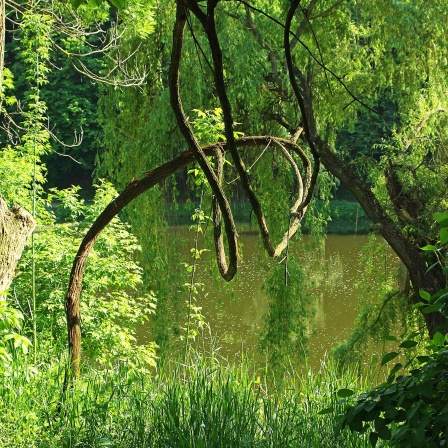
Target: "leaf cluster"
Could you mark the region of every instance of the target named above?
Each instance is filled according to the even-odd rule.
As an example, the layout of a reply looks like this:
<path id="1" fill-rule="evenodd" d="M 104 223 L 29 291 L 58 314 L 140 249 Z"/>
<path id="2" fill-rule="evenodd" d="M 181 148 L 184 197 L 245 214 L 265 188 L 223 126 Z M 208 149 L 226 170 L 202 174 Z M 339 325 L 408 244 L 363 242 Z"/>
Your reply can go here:
<path id="1" fill-rule="evenodd" d="M 11 365 L 14 353 L 19 350 L 24 354 L 28 354 L 28 349 L 32 342 L 26 337 L 21 334 L 24 317 L 22 312 L 11 306 L 5 298 L 0 298 L 0 374 L 10 373 Z"/>
<path id="2" fill-rule="evenodd" d="M 387 381 L 372 390 L 357 397 L 347 408 L 345 413 L 340 419 L 339 428 L 347 427 L 352 431 L 361 433 L 370 432 L 370 443 L 375 447 L 379 439 L 390 441 L 396 447 L 435 447 L 445 445 L 448 439 L 448 352 L 447 348 L 448 338 L 446 331 L 447 325 L 443 325 L 420 349 L 420 354 L 416 350 L 418 343 L 416 339 L 417 333 L 412 333 L 399 345 L 399 349 L 385 355 L 382 360 L 382 366 L 396 358 L 402 353 L 411 353 L 409 361 L 404 365 L 399 362 L 391 370 Z M 439 312 L 448 318 L 448 287 L 432 295 L 424 291 L 419 292 L 424 302 L 417 303 L 416 307 L 421 308 L 423 313 Z M 426 247 L 425 250 L 436 250 L 439 255 L 439 262 L 443 264 L 443 273 L 447 276 L 448 212 L 434 215 L 440 226 L 438 247 Z M 343 400 L 353 396 L 352 390 L 341 390 L 337 393 Z"/>

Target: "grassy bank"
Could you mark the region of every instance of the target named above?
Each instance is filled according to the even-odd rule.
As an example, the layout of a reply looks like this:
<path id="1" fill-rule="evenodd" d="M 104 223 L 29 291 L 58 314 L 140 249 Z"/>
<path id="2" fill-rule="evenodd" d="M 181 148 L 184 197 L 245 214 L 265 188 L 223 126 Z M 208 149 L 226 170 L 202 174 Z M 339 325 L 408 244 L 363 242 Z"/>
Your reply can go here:
<path id="1" fill-rule="evenodd" d="M 357 202 L 342 200 L 332 200 L 330 203 L 330 213 L 331 219 L 327 223 L 327 234 L 339 234 L 343 235 L 352 234 L 368 234 L 371 224 L 364 212 Z M 182 225 L 191 224 L 191 217 L 197 205 L 191 201 L 175 205 L 167 203 L 167 218 L 170 225 Z M 251 218 L 251 209 L 249 204 L 244 202 L 231 203 L 235 221 L 242 223 L 249 223 Z M 303 233 L 309 233 L 305 218 L 303 229 Z"/>
<path id="2" fill-rule="evenodd" d="M 0 446 L 7 448 L 40 447 L 290 447 L 324 447 L 359 448 L 369 446 L 366 438 L 346 432 L 335 434 L 334 429 L 336 414 L 319 415 L 319 411 L 338 401 L 334 391 L 345 387 L 365 389 L 365 380 L 348 370 L 338 375 L 334 365 L 326 363 L 318 374 L 300 374 L 292 370 L 282 378 L 282 382 L 267 381 L 265 371 L 255 371 L 245 360 L 232 363 L 209 356 L 193 354 L 186 363 L 170 363 L 163 371 L 153 375 L 139 373 L 122 365 L 111 371 L 87 370 L 75 388 L 62 395 L 63 370 L 58 363 L 31 371 L 22 364 L 16 366 L 15 374 L 4 378 L 0 390 Z"/>

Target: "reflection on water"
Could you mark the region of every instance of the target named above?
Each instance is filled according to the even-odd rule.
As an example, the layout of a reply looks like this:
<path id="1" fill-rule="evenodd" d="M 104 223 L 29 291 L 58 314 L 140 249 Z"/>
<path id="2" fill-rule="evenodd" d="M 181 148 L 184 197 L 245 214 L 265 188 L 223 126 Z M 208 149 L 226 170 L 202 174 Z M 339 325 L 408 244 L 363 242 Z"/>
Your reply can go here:
<path id="1" fill-rule="evenodd" d="M 300 244 L 290 256 L 296 257 L 304 268 L 308 291 L 316 308 L 316 315 L 309 324 L 310 334 L 308 345 L 310 366 L 317 366 L 327 351 L 347 337 L 354 325 L 356 310 L 359 300 L 355 285 L 362 269 L 360 257 L 361 248 L 367 243 L 368 236 L 347 236 L 329 235 L 320 247 L 308 251 L 304 248 L 309 244 L 309 238 L 305 236 Z M 198 305 L 202 306 L 202 313 L 210 326 L 212 335 L 216 338 L 222 355 L 231 357 L 242 350 L 256 356 L 260 333 L 263 323 L 263 317 L 268 311 L 268 299 L 262 287 L 268 265 L 277 261 L 267 260 L 259 246 L 258 236 L 243 234 L 240 238 L 243 248 L 243 256 L 237 277 L 231 282 L 217 281 L 216 275 L 211 275 L 206 266 L 212 263 L 212 254 L 208 254 L 208 259 L 203 261 L 196 272 L 196 281 L 204 283 L 204 292 L 199 296 Z M 185 228 L 176 228 L 175 233 L 186 241 L 185 259 L 188 261 L 190 247 L 194 246 L 194 233 Z"/>

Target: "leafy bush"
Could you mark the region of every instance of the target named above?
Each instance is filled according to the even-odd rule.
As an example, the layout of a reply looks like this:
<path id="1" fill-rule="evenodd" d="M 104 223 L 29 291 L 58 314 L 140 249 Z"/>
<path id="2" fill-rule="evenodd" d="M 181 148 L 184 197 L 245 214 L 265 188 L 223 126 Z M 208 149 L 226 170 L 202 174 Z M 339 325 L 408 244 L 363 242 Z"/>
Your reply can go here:
<path id="1" fill-rule="evenodd" d="M 364 433 L 370 431 L 370 443 L 374 447 L 379 439 L 388 440 L 396 447 L 433 447 L 446 446 L 448 442 L 448 335 L 444 334 L 447 327 L 445 323 L 422 347 L 423 355 L 411 352 L 406 365 L 398 363 L 393 367 L 386 382 L 366 393 L 359 396 L 347 409 L 340 422 L 340 428 L 348 427 L 353 431 Z M 440 225 L 439 246 L 425 246 L 423 250 L 436 250 L 438 264 L 444 274 L 448 276 L 447 256 L 448 240 L 448 212 L 434 215 Z M 432 295 L 424 291 L 419 291 L 423 301 L 415 306 L 423 309 L 424 313 L 439 312 L 448 319 L 448 287 Z M 399 356 L 400 352 L 414 350 L 419 343 L 415 340 L 418 333 L 413 333 L 399 345 L 399 350 L 386 354 L 383 358 L 382 364 L 384 365 Z M 351 390 L 340 390 L 339 395 L 345 399 L 354 395 Z M 402 375 L 402 368 L 410 373 Z M 429 269 L 435 269 L 435 264 Z"/>
<path id="2" fill-rule="evenodd" d="M 152 293 L 144 293 L 142 289 L 142 270 L 135 260 L 136 253 L 141 249 L 129 226 L 116 217 L 98 239 L 90 256 L 84 277 L 81 305 L 83 348 L 84 353 L 98 365 L 111 365 L 119 359 L 136 365 L 142 362 L 155 364 L 155 345 L 149 344 L 140 346 L 136 344 L 136 328 L 146 323 L 150 315 L 154 312 L 156 300 Z M 116 193 L 110 184 L 103 182 L 98 185 L 93 204 L 88 205 L 78 198 L 79 187 L 74 187 L 61 191 L 53 190 L 50 199 L 53 203 L 59 223 L 54 215 L 52 224 L 38 226 L 34 243 L 36 270 L 36 311 L 37 327 L 41 341 L 46 340 L 49 345 L 53 344 L 66 334 L 66 324 L 64 308 L 64 299 L 68 282 L 71 266 L 81 239 L 99 212 L 112 200 Z M 25 302 L 30 294 L 32 253 L 29 249 L 22 259 L 20 268 L 23 272 L 15 281 L 19 301 Z"/>
<path id="3" fill-rule="evenodd" d="M 5 298 L 0 298 L 0 375 L 11 372 L 10 371 L 14 353 L 19 350 L 24 354 L 28 354 L 28 349 L 31 344 L 30 340 L 24 336 L 20 334 L 20 332 L 24 318 L 23 314 L 18 310 L 10 306 Z"/>

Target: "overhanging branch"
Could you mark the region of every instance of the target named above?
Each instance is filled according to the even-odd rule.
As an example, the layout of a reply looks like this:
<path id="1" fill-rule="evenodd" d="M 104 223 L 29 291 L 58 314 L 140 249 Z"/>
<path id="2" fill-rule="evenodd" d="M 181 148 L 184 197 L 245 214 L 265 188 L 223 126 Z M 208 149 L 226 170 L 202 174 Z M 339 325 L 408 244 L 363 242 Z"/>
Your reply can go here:
<path id="1" fill-rule="evenodd" d="M 89 229 L 81 243 L 72 266 L 68 289 L 65 300 L 65 305 L 67 321 L 69 347 L 72 370 L 76 378 L 79 374 L 79 364 L 81 352 L 80 302 L 84 272 L 89 255 L 101 233 L 117 214 L 136 198 L 182 168 L 197 160 L 194 152 L 190 150 L 184 152 L 174 159 L 152 170 L 145 172 L 145 178 L 132 180 L 120 194 L 108 204 Z M 271 141 L 288 149 L 297 153 L 302 150 L 291 140 L 277 138 L 269 136 L 251 136 L 241 138 L 236 140 L 236 145 L 240 147 L 266 147 Z M 222 142 L 205 146 L 200 149 L 205 156 L 211 156 L 226 149 L 227 143 Z M 288 239 L 295 233 L 288 229 Z M 299 226 L 294 225 L 296 231 Z"/>

